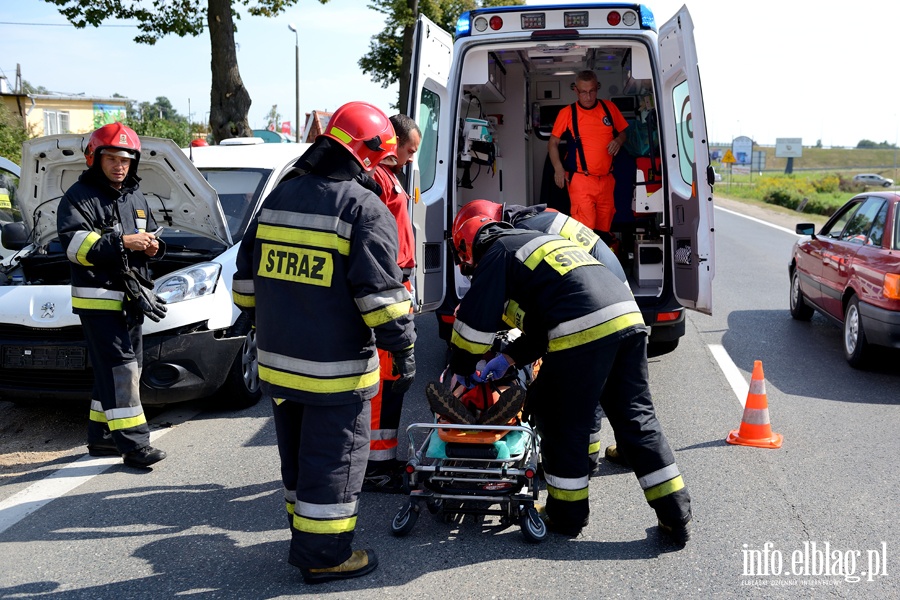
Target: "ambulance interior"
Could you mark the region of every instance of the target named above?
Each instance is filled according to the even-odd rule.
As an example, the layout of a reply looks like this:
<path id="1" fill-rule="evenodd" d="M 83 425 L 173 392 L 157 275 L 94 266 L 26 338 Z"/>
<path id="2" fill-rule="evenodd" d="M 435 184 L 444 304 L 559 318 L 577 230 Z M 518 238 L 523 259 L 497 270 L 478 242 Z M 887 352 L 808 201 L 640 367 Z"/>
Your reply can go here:
<path id="1" fill-rule="evenodd" d="M 598 98 L 615 103 L 629 123 L 627 142 L 614 161 L 616 215 L 611 229 L 616 239 L 612 246 L 629 277 L 635 296 L 660 296 L 664 279 L 664 245 L 661 233 L 666 221 L 661 183 L 659 133 L 649 52 L 642 43 L 625 41 L 615 44 L 581 39 L 575 42 L 556 41 L 518 46 L 503 45 L 479 46 L 466 52 L 462 75 L 456 146 L 456 209 L 474 199 L 482 198 L 504 203 L 528 205 L 543 203 L 569 214 L 568 194 L 553 183 L 553 169 L 547 154 L 548 141 L 557 113 L 577 100 L 573 82 L 578 71 L 588 69 L 595 71 L 600 87 Z"/>

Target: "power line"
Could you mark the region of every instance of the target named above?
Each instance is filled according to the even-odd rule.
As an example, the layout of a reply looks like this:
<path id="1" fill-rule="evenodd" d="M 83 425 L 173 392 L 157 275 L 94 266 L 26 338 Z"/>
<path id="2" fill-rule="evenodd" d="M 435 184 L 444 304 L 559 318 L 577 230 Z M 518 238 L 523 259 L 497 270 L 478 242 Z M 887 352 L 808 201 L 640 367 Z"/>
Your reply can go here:
<path id="1" fill-rule="evenodd" d="M 61 27 L 74 27 L 73 23 L 38 23 L 16 22 L 10 22 L 0 21 L 0 25 L 36 26 Z M 135 24 L 102 24 L 93 27 L 109 27 L 132 28 L 139 26 Z"/>

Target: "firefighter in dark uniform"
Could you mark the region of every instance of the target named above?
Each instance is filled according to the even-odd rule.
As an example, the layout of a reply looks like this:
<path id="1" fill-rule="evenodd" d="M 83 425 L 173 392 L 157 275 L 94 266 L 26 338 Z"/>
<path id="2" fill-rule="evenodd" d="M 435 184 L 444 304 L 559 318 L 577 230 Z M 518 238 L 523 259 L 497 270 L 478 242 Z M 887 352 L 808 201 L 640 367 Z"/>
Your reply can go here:
<path id="1" fill-rule="evenodd" d="M 454 248 L 461 267 L 472 274 L 472 285 L 458 307 L 451 340 L 453 350 L 449 367 L 458 378 L 472 379 L 478 358 L 492 345 L 496 331 L 515 325 L 524 333 L 482 369 L 481 377 L 505 372 L 509 364 L 526 364 L 543 356 L 540 373 L 529 388 L 527 401 L 540 434 L 548 495 L 544 516 L 551 531 L 576 536 L 588 522 L 589 456 L 585 453 L 598 400 L 610 421 L 618 445 L 625 450 L 650 506 L 656 511 L 660 529 L 681 545 L 689 538 L 690 497 L 654 411 L 649 388 L 646 355 L 647 330 L 630 289 L 579 245 L 560 236 L 516 229 L 485 217 L 474 217 L 462 222 L 455 220 L 451 231 Z"/>
<path id="2" fill-rule="evenodd" d="M 541 204 L 528 207 L 519 205 L 505 205 L 482 199 L 476 199 L 465 204 L 457 213 L 456 220 L 461 223 L 471 217 L 482 216 L 497 221 L 504 221 L 516 228 L 559 235 L 580 245 L 624 283 L 627 283 L 627 277 L 617 257 L 601 238 L 589 228 L 575 219 Z M 592 473 L 597 473 L 600 459 L 602 418 L 604 414 L 599 402 L 589 440 L 588 454 L 591 460 Z M 616 447 L 613 445 L 607 448 L 605 456 L 620 465 L 624 465 L 616 451 Z"/>
<path id="3" fill-rule="evenodd" d="M 288 562 L 299 568 L 307 584 L 361 576 L 374 570 L 378 561 L 373 550 L 351 550 L 358 511 L 358 501 L 369 453 L 371 404 L 380 382 L 378 348 L 392 352 L 399 378 L 394 385 L 409 386 L 415 373 L 413 349 L 415 333 L 410 312 L 411 301 L 397 265 L 397 224 L 380 199 L 353 179 L 365 170 L 371 170 L 386 156 L 396 151 L 396 138 L 388 117 L 373 105 L 355 101 L 340 107 L 332 116 L 325 131 L 295 165 L 301 175 L 282 181 L 268 197 L 240 244 L 233 285 L 234 302 L 251 317 L 257 330 L 259 376 L 264 394 L 272 399 L 283 481 L 292 537 Z"/>
<path id="4" fill-rule="evenodd" d="M 153 233 L 157 226 L 147 201 L 138 188 L 137 172 L 141 147 L 137 133 L 119 122 L 100 127 L 91 135 L 85 153 L 88 168 L 66 192 L 59 205 L 57 220 L 59 237 L 70 262 L 73 311 L 81 320 L 95 379 L 90 410 L 88 449 L 91 456 L 122 455 L 125 463 L 135 467 L 147 467 L 167 457 L 164 451 L 150 447 L 149 430 L 140 400 L 139 386 L 142 362 L 142 325 L 144 314 L 158 322 L 165 314 L 163 303 L 149 289 L 148 260 L 162 257 L 164 251 Z"/>

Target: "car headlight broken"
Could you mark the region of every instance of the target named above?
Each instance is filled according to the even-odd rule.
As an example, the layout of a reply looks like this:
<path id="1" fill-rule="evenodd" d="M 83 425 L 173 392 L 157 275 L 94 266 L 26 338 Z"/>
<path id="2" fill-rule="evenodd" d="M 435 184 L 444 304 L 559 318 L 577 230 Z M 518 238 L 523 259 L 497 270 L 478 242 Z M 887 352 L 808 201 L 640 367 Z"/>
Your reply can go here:
<path id="1" fill-rule="evenodd" d="M 217 263 L 207 262 L 191 266 L 190 268 L 170 273 L 159 280 L 156 286 L 156 293 L 169 304 L 213 294 L 221 271 L 221 265 Z"/>

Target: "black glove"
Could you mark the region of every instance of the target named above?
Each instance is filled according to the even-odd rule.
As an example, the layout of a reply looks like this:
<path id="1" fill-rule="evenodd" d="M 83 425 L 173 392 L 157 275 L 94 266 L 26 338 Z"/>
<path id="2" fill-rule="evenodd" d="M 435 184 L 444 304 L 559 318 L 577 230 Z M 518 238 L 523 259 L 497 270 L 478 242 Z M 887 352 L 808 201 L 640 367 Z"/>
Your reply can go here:
<path id="1" fill-rule="evenodd" d="M 393 381 L 391 389 L 398 394 L 404 394 L 411 386 L 415 376 L 416 370 L 414 352 L 414 347 L 409 348 L 396 352 L 392 352 L 393 366 L 393 374 L 400 375 L 399 379 Z"/>
<path id="2" fill-rule="evenodd" d="M 132 268 L 122 272 L 122 277 L 126 290 L 126 297 L 132 302 L 150 319 L 155 322 L 159 322 L 167 314 L 166 302 L 152 291 L 152 284 Z"/>

